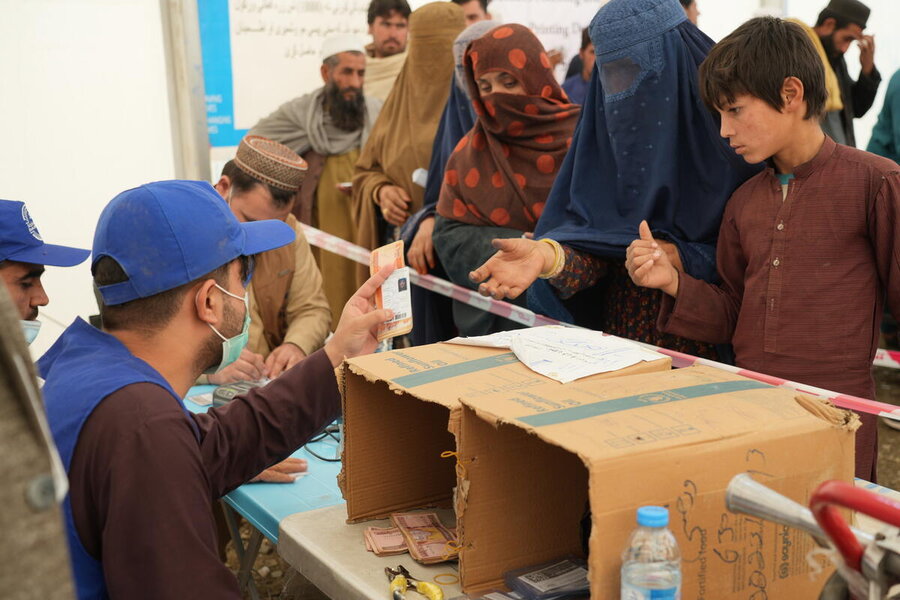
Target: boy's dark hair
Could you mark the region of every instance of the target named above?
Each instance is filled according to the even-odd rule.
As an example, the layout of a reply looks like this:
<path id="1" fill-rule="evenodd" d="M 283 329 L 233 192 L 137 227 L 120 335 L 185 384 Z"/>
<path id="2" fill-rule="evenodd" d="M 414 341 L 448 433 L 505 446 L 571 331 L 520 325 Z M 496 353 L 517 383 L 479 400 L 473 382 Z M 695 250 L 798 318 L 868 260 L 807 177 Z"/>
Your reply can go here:
<path id="1" fill-rule="evenodd" d="M 683 8 L 687 8 L 691 6 L 696 0 L 679 0 Z"/>
<path id="2" fill-rule="evenodd" d="M 228 269 L 231 261 L 208 274 L 193 281 L 163 292 L 144 298 L 140 298 L 114 306 L 109 306 L 104 303 L 99 293 L 96 294 L 103 328 L 110 331 L 121 330 L 143 331 L 149 336 L 167 325 L 177 312 L 186 292 L 198 282 L 213 279 L 223 287 L 227 287 Z M 96 287 L 128 281 L 128 276 L 116 260 L 107 256 L 102 256 L 92 266 L 93 279 Z M 239 257 L 241 264 L 241 276 L 243 280 L 249 265 L 247 257 Z"/>
<path id="3" fill-rule="evenodd" d="M 408 19 L 411 13 L 411 10 L 406 0 L 373 0 L 369 5 L 367 19 L 368 25 L 372 25 L 377 17 L 381 17 L 385 19 L 389 18 L 392 12 L 397 12 L 403 17 Z"/>
<path id="4" fill-rule="evenodd" d="M 701 99 L 713 113 L 724 104 L 733 102 L 738 94 L 748 94 L 764 101 L 780 112 L 784 105 L 781 91 L 785 78 L 795 77 L 803 83 L 804 99 L 807 104 L 805 119 L 818 118 L 823 114 L 827 94 L 824 81 L 824 69 L 822 61 L 808 36 L 800 26 L 774 17 L 759 17 L 747 21 L 713 47 L 699 69 Z"/>
<path id="5" fill-rule="evenodd" d="M 477 0 L 481 6 L 481 7 L 484 12 L 488 12 L 488 6 L 491 0 Z M 455 4 L 460 5 L 464 5 L 474 0 L 450 0 Z"/>
<path id="6" fill-rule="evenodd" d="M 222 175 L 230 178 L 232 187 L 238 192 L 247 192 L 253 189 L 257 185 L 261 185 L 267 188 L 271 195 L 276 208 L 283 208 L 289 205 L 297 193 L 272 186 L 253 177 L 239 168 L 233 159 L 225 164 L 222 171 Z"/>
<path id="7" fill-rule="evenodd" d="M 580 50 L 582 51 L 586 49 L 592 42 L 589 32 L 589 28 L 582 29 L 581 43 Z"/>

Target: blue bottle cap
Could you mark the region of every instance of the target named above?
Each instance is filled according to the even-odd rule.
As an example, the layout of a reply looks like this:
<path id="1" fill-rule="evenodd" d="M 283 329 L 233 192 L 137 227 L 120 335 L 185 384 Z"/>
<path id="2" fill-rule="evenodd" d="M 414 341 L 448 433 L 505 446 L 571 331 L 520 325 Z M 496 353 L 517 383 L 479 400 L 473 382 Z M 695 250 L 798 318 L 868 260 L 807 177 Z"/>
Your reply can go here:
<path id="1" fill-rule="evenodd" d="M 637 509 L 637 521 L 638 525 L 648 527 L 667 527 L 669 520 L 669 515 L 668 511 L 665 507 L 655 506 L 644 506 Z"/>

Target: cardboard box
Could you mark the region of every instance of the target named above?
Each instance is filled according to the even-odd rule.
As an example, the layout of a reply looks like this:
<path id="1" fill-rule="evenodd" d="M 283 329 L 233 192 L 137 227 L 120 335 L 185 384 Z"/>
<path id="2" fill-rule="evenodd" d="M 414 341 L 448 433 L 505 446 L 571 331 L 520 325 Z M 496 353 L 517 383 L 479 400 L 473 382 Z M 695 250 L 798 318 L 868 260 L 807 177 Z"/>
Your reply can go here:
<path id="1" fill-rule="evenodd" d="M 692 367 L 673 371 L 560 386 L 536 386 L 524 392 L 503 392 L 463 399 L 459 446 L 460 493 L 456 507 L 461 546 L 460 573 L 463 590 L 471 594 L 502 586 L 503 573 L 570 554 L 582 555 L 579 523 L 587 508 L 591 509 L 590 559 L 591 598 L 607 600 L 619 598 L 620 555 L 635 524 L 636 508 L 652 503 L 670 508 L 670 525 L 682 549 L 683 600 L 817 598 L 830 569 L 811 581 L 806 556 L 813 544 L 806 534 L 767 522 L 730 513 L 725 506 L 725 490 L 733 475 L 748 471 L 760 482 L 803 504 L 818 484 L 828 479 L 853 480 L 854 434 L 859 418 L 822 401 L 709 367 Z"/>
<path id="2" fill-rule="evenodd" d="M 451 507 L 456 478 L 454 457 L 440 458 L 443 452 L 456 450 L 455 434 L 459 429 L 460 396 L 474 398 L 499 392 L 517 392 L 525 394 L 531 388 L 564 386 L 530 370 L 516 359 L 511 351 L 443 343 L 357 357 L 344 363 L 341 374 L 344 420 L 344 444 L 339 485 L 347 502 L 348 522 L 382 518 L 396 511 L 435 506 Z M 582 380 L 605 381 L 619 376 L 671 369 L 671 359 L 660 355 L 660 359 Z"/>

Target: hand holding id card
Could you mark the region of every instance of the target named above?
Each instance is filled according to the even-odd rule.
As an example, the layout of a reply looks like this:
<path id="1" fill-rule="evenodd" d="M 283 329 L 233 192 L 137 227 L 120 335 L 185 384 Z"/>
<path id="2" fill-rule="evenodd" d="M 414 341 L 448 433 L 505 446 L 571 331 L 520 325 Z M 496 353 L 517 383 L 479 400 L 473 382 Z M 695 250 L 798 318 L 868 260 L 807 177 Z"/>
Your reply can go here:
<path id="1" fill-rule="evenodd" d="M 413 325 L 411 305 L 410 276 L 409 268 L 405 266 L 404 255 L 404 244 L 401 240 L 376 249 L 371 252 L 370 259 L 370 274 L 375 274 L 383 267 L 390 264 L 394 265 L 395 269 L 376 292 L 375 299 L 377 309 L 388 309 L 393 311 L 393 319 L 378 326 L 377 337 L 378 341 L 406 334 L 412 330 Z"/>

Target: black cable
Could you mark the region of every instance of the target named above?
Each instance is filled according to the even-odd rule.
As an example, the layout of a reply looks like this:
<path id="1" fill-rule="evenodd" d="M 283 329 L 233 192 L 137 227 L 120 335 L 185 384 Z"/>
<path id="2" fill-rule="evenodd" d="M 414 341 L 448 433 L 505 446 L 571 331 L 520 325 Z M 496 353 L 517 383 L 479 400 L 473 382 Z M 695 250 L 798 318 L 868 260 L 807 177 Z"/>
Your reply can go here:
<path id="1" fill-rule="evenodd" d="M 314 457 L 320 460 L 327 462 L 341 462 L 341 458 L 327 458 L 320 455 L 312 450 L 308 447 L 305 447 L 306 451 Z"/>
<path id="2" fill-rule="evenodd" d="M 326 438 L 330 438 L 340 445 L 340 438 L 338 434 L 340 430 L 339 425 L 333 424 L 326 427 L 323 432 L 309 439 L 307 443 L 304 447 L 309 454 L 318 459 L 327 462 L 341 462 L 341 458 L 327 458 L 321 455 L 309 448 L 309 445 L 315 443 L 325 440 Z"/>

